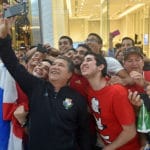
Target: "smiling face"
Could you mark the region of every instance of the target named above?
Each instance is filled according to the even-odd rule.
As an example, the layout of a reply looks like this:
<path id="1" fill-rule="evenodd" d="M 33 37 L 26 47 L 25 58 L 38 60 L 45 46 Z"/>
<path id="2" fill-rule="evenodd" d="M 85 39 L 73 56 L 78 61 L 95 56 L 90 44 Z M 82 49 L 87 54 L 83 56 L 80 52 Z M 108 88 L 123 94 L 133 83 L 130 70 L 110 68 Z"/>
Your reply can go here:
<path id="1" fill-rule="evenodd" d="M 75 52 L 75 51 L 71 49 L 67 51 L 64 55 L 65 56 L 71 59 L 73 59 Z"/>
<path id="2" fill-rule="evenodd" d="M 85 54 L 88 50 L 85 48 L 81 46 L 77 48 L 73 58 L 73 62 L 75 66 L 80 66 L 82 62 L 84 59 Z"/>
<path id="3" fill-rule="evenodd" d="M 94 35 L 90 35 L 90 37 L 89 35 L 85 42 L 87 46 L 88 45 L 91 49 L 92 51 L 98 54 L 98 52 L 99 54 L 102 47 L 102 43 L 100 43 L 99 39 L 95 36 Z"/>
<path id="4" fill-rule="evenodd" d="M 70 71 L 69 70 L 69 66 L 67 61 L 65 60 L 60 58 L 56 58 L 56 59 L 53 63 L 50 70 L 49 77 L 49 81 L 53 83 L 59 83 L 57 84 L 65 85 L 71 77 L 72 76 L 72 72 Z"/>
<path id="5" fill-rule="evenodd" d="M 96 61 L 93 55 L 86 55 L 83 62 L 82 63 L 80 67 L 82 75 L 88 79 L 95 76 L 95 73 L 96 75 L 99 71 L 97 64 L 96 66 Z"/>
<path id="6" fill-rule="evenodd" d="M 134 46 L 133 41 L 130 39 L 124 39 L 122 42 L 122 47 L 121 45 L 122 50 L 124 50 Z"/>
<path id="7" fill-rule="evenodd" d="M 38 51 L 36 51 L 31 58 L 28 63 L 30 67 L 31 66 L 35 66 L 41 61 L 42 61 L 43 58 L 44 60 L 45 54 Z"/>
<path id="8" fill-rule="evenodd" d="M 46 61 L 41 61 L 43 62 L 40 62 L 34 67 L 33 72 L 32 74 L 37 77 L 42 78 L 46 80 L 48 80 L 49 76 L 49 73 L 51 65 L 50 63 Z"/>
<path id="9" fill-rule="evenodd" d="M 72 43 L 70 43 L 69 39 L 65 38 L 61 38 L 59 41 L 59 44 L 58 42 L 60 53 L 62 54 L 66 53 L 69 48 L 70 50 L 73 46 L 72 45 Z"/>

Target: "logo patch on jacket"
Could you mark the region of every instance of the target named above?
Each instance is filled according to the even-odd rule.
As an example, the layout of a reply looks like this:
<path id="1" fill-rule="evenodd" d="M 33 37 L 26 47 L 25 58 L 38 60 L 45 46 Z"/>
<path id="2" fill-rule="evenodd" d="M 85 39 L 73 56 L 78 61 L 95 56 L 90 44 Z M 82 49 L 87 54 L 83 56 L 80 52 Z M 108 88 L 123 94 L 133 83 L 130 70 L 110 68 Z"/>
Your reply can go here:
<path id="1" fill-rule="evenodd" d="M 73 105 L 72 99 L 68 98 L 64 98 L 66 99 L 63 101 L 63 106 L 64 106 L 66 110 L 70 109 Z"/>

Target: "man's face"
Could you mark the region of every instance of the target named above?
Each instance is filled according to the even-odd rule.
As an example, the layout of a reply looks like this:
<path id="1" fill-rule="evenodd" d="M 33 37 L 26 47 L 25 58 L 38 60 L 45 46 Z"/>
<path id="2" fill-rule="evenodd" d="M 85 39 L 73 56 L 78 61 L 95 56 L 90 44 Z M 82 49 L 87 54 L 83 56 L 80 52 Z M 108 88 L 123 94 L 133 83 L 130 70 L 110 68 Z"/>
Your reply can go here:
<path id="1" fill-rule="evenodd" d="M 124 62 L 124 67 L 127 71 L 129 73 L 132 71 L 136 71 L 140 73 L 143 71 L 144 61 L 143 60 L 139 55 L 135 54 L 130 54 L 126 60 Z"/>
<path id="2" fill-rule="evenodd" d="M 26 54 L 22 51 L 20 50 L 16 52 L 16 57 L 17 57 L 19 61 L 23 61 L 22 60 L 25 55 Z"/>
<path id="3" fill-rule="evenodd" d="M 92 35 L 88 36 L 88 37 L 85 42 L 85 44 L 89 46 L 93 52 L 97 53 L 97 55 L 100 51 L 102 47 L 102 44 L 100 44 L 98 38 L 96 36 Z"/>
<path id="4" fill-rule="evenodd" d="M 134 46 L 133 45 L 133 44 L 131 40 L 130 39 L 126 39 L 122 41 L 122 48 L 123 50 L 127 49 Z"/>
<path id="5" fill-rule="evenodd" d="M 72 74 L 73 73 L 69 72 L 68 63 L 66 60 L 58 58 L 56 58 L 51 66 L 50 72 L 49 75 L 49 80 L 51 81 L 58 82 L 60 85 L 63 81 L 64 84 L 66 82 L 67 84 L 67 82 L 70 78 Z"/>
<path id="6" fill-rule="evenodd" d="M 75 52 L 74 50 L 70 50 L 63 55 L 69 58 L 72 59 L 73 59 Z"/>
<path id="7" fill-rule="evenodd" d="M 76 51 L 73 58 L 73 62 L 75 66 L 80 66 L 82 62 L 84 59 L 85 54 L 87 51 L 87 49 L 83 47 L 78 47 L 76 50 Z"/>
<path id="8" fill-rule="evenodd" d="M 89 79 L 94 76 L 99 72 L 98 69 L 99 68 L 96 64 L 96 61 L 93 55 L 88 55 L 86 56 L 85 56 L 84 60 L 81 65 L 80 67 L 82 75 L 88 79 Z"/>
<path id="9" fill-rule="evenodd" d="M 36 52 L 35 52 L 29 61 L 29 66 L 36 66 L 39 62 L 43 60 L 45 56 L 45 54 L 38 51 Z"/>
<path id="10" fill-rule="evenodd" d="M 67 38 L 62 38 L 61 40 L 60 38 L 58 45 L 59 45 L 59 49 L 62 55 L 63 54 L 66 52 L 67 52 L 67 50 L 72 48 L 72 46 L 70 42 Z"/>
<path id="11" fill-rule="evenodd" d="M 33 72 L 32 74 L 37 77 L 42 78 L 46 80 L 48 80 L 50 68 L 51 66 L 49 62 L 45 61 L 42 61 L 40 62 L 34 67 Z"/>

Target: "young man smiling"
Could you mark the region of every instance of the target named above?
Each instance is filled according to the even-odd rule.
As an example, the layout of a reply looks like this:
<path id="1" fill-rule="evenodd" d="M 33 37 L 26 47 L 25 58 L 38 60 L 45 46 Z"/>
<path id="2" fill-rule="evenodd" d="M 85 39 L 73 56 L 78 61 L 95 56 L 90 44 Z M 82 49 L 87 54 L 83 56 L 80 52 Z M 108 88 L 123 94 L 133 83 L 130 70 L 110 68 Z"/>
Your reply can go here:
<path id="1" fill-rule="evenodd" d="M 107 78 L 106 80 L 105 76 L 107 72 L 107 67 L 105 59 L 99 54 L 97 54 L 90 52 L 92 53 L 87 53 L 82 64 L 81 65 L 81 71 L 83 76 L 86 77 L 89 82 L 90 86 L 88 90 L 88 95 L 89 105 L 91 109 L 92 113 L 95 118 L 97 124 L 98 132 L 103 140 L 106 146 L 102 149 L 105 150 L 129 150 L 133 149 L 135 150 L 139 150 L 140 147 L 138 142 L 135 123 L 135 116 L 134 111 L 128 99 L 128 93 L 126 89 L 122 86 L 118 84 L 112 85 L 108 85 Z"/>

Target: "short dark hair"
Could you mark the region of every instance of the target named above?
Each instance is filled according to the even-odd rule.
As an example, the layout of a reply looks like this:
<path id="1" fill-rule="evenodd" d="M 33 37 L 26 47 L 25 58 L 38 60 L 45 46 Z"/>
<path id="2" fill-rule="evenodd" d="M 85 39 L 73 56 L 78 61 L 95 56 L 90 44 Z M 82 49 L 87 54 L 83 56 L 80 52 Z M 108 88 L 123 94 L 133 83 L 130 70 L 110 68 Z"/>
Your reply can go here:
<path id="1" fill-rule="evenodd" d="M 42 61 L 48 62 L 51 66 L 52 65 L 52 61 L 48 59 L 43 59 Z"/>
<path id="2" fill-rule="evenodd" d="M 115 46 L 117 49 L 120 48 L 121 48 L 121 43 L 116 43 Z"/>
<path id="3" fill-rule="evenodd" d="M 128 37 L 124 37 L 123 39 L 122 37 L 122 42 L 125 40 L 131 40 L 132 42 L 132 46 L 136 45 L 135 44 L 134 40 L 132 38 Z"/>
<path id="4" fill-rule="evenodd" d="M 107 64 L 105 59 L 101 54 L 97 54 L 91 51 L 92 52 L 87 52 L 85 55 L 85 56 L 90 55 L 94 56 L 94 57 L 96 61 L 96 65 L 99 66 L 102 64 L 104 65 L 104 67 L 102 71 L 102 75 L 104 78 L 107 74 Z"/>
<path id="5" fill-rule="evenodd" d="M 88 45 L 84 44 L 78 44 L 77 48 L 82 47 L 86 49 L 88 49 L 86 50 L 91 52 L 92 51 L 90 47 Z"/>
<path id="6" fill-rule="evenodd" d="M 75 48 L 71 48 L 67 50 L 67 52 L 71 50 L 75 52 L 77 50 Z"/>
<path id="7" fill-rule="evenodd" d="M 71 46 L 72 44 L 73 46 L 73 41 L 71 37 L 67 36 L 61 36 L 59 39 L 59 40 L 64 39 L 68 39 Z"/>
<path id="8" fill-rule="evenodd" d="M 74 70 L 74 66 L 73 61 L 69 58 L 65 56 L 61 55 L 60 54 L 57 58 L 56 56 L 56 60 L 58 57 L 58 59 L 62 59 L 66 61 L 68 65 L 68 72 L 72 72 L 73 74 Z"/>
<path id="9" fill-rule="evenodd" d="M 91 36 L 93 36 L 97 37 L 98 41 L 99 44 L 103 44 L 103 41 L 101 37 L 96 33 L 90 33 L 89 32 L 88 37 Z"/>

